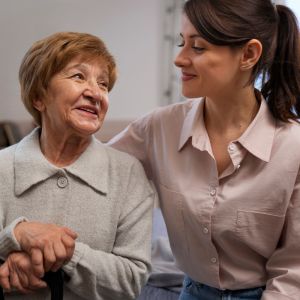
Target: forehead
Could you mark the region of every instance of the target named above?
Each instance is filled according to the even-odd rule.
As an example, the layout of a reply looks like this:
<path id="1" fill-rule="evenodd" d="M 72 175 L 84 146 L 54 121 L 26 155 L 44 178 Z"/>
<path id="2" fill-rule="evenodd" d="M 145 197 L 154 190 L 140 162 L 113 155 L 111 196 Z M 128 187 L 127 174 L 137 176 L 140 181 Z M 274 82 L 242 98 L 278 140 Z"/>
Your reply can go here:
<path id="1" fill-rule="evenodd" d="M 192 35 L 201 37 L 200 36 L 199 34 L 193 25 L 185 14 L 182 15 L 181 26 L 181 34 L 184 35 Z"/>
<path id="2" fill-rule="evenodd" d="M 63 70 L 75 68 L 86 69 L 91 69 L 101 71 L 101 73 L 108 73 L 109 70 L 108 63 L 103 57 L 97 56 L 89 56 L 81 55 L 75 57 L 71 59 L 63 69 L 65 69 Z"/>

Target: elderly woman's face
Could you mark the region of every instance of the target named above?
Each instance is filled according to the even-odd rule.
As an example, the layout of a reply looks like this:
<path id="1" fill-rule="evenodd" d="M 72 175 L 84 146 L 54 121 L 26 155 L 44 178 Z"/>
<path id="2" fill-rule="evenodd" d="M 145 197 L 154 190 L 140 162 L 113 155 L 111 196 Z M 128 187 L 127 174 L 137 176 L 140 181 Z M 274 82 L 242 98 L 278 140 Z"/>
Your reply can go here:
<path id="1" fill-rule="evenodd" d="M 89 135 L 94 133 L 101 127 L 108 108 L 108 86 L 109 76 L 107 64 L 103 61 L 95 60 L 86 60 L 75 58 L 61 71 L 52 77 L 47 90 L 45 97 L 36 101 L 35 105 L 41 113 L 42 119 L 42 126 L 48 126 L 55 130 L 66 130 L 82 135 Z"/>

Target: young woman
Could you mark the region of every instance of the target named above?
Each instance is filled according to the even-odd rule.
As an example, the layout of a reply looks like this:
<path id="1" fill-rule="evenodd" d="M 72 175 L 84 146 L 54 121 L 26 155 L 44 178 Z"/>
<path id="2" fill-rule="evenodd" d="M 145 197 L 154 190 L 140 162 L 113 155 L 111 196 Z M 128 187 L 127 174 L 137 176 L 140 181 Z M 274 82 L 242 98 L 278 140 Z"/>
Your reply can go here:
<path id="1" fill-rule="evenodd" d="M 174 64 L 182 70 L 182 92 L 186 98 L 200 98 L 158 109 L 133 123 L 109 143 L 113 146 L 136 156 L 143 164 L 147 174 L 154 182 L 159 193 L 161 207 L 166 223 L 172 249 L 179 266 L 187 274 L 180 299 L 250 299 L 277 300 L 300 299 L 300 178 L 299 174 L 300 156 L 300 127 L 298 122 L 300 107 L 299 45 L 297 21 L 292 11 L 282 5 L 275 6 L 268 0 L 189 0 L 185 2 L 181 34 L 180 51 Z M 257 90 L 254 85 L 259 77 L 262 82 L 261 90 Z"/>

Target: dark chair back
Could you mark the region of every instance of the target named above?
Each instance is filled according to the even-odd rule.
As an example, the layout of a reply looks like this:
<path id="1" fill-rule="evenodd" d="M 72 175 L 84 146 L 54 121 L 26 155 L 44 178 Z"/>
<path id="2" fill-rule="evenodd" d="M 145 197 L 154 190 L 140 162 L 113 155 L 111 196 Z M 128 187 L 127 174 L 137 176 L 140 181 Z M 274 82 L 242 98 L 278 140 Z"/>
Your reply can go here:
<path id="1" fill-rule="evenodd" d="M 2 149 L 9 146 L 14 144 L 20 141 L 22 137 L 18 127 L 16 123 L 10 122 L 6 121 L 8 122 L 0 122 L 0 149 Z"/>

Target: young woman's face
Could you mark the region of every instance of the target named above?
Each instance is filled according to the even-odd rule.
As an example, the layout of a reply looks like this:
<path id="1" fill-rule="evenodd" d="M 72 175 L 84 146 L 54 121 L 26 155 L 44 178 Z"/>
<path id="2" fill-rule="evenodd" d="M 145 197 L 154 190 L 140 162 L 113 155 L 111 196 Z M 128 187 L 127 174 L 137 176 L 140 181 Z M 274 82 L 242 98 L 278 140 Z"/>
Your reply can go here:
<path id="1" fill-rule="evenodd" d="M 37 104 L 40 108 L 42 119 L 42 124 L 57 131 L 60 130 L 67 130 L 72 133 L 86 136 L 95 133 L 101 127 L 108 108 L 108 86 L 109 80 L 107 63 L 97 60 L 91 60 L 85 61 L 81 59 L 75 58 L 61 71 L 53 76 L 49 84 L 45 97 L 39 100 Z"/>
<path id="2" fill-rule="evenodd" d="M 181 34 L 180 35 L 182 40 L 179 46 L 181 49 L 174 62 L 176 66 L 180 68 L 182 73 L 182 92 L 184 96 L 188 98 L 207 97 L 216 97 L 227 91 L 236 87 L 239 83 L 240 67 L 240 63 L 242 54 L 242 50 L 236 49 L 232 49 L 226 46 L 217 46 L 210 43 L 201 37 L 187 17 L 183 15 Z"/>

